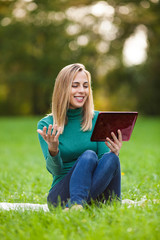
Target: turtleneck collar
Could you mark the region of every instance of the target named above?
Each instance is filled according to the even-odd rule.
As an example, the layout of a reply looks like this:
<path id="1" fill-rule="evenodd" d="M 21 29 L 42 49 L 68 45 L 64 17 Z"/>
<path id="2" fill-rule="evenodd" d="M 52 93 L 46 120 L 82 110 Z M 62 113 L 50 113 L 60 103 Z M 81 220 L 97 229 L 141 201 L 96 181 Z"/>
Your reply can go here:
<path id="1" fill-rule="evenodd" d="M 70 119 L 78 118 L 82 116 L 83 108 L 78 108 L 74 109 L 68 109 L 67 113 L 67 117 Z"/>

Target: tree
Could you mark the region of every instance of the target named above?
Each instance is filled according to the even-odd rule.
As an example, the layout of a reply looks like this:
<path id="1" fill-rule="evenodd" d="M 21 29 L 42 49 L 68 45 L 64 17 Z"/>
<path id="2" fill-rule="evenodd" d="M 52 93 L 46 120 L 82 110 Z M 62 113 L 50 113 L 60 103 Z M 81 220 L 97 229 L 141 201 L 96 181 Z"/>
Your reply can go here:
<path id="1" fill-rule="evenodd" d="M 159 41 L 160 37 L 159 20 L 160 5 L 158 0 L 142 1 L 119 1 L 115 0 L 101 1 L 80 0 L 76 1 L 71 0 L 67 1 L 50 1 L 42 0 L 24 1 L 18 0 L 16 1 L 2 1 L 0 7 L 0 49 L 2 58 L 0 60 L 0 114 L 43 114 L 50 111 L 50 105 L 52 92 L 55 78 L 61 68 L 68 64 L 75 62 L 82 62 L 92 74 L 93 85 L 96 107 L 105 110 L 111 110 L 134 109 L 149 114 L 159 114 L 158 106 L 159 96 L 158 90 L 159 84 L 158 74 L 160 70 L 159 63 Z M 139 66 L 135 66 L 129 67 L 124 65 L 123 58 L 123 48 L 126 41 L 139 25 L 145 26 L 147 30 L 148 44 L 148 57 L 146 61 Z"/>

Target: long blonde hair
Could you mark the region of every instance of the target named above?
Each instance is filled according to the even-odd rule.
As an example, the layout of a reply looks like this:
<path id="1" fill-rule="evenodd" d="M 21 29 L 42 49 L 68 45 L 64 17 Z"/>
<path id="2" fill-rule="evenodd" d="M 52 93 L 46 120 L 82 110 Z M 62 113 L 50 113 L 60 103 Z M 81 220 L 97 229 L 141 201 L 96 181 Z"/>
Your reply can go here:
<path id="1" fill-rule="evenodd" d="M 91 130 L 92 126 L 92 120 L 94 112 L 94 108 L 92 91 L 91 86 L 91 76 L 89 72 L 85 69 L 84 65 L 79 63 L 74 63 L 76 64 L 72 64 L 68 65 L 61 70 L 58 75 L 56 79 L 52 97 L 52 111 L 54 122 L 54 124 L 57 124 L 59 128 L 60 126 L 62 129 L 62 133 L 67 120 L 67 111 L 69 108 L 70 95 L 72 84 L 73 81 L 76 75 L 79 71 L 84 71 L 86 74 L 88 79 L 89 87 L 89 95 L 83 107 L 83 117 L 81 126 L 83 131 Z"/>

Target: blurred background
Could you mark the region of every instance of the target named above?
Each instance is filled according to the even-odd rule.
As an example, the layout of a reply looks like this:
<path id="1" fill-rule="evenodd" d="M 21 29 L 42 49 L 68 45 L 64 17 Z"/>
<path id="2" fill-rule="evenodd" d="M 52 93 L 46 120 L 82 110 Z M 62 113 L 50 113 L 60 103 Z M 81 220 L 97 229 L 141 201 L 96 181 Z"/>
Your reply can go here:
<path id="1" fill-rule="evenodd" d="M 160 115 L 160 4 L 159 0 L 127 1 L 113 0 L 103 1 L 81 0 L 0 0 L 0 116 L 13 115 L 43 115 L 50 112 L 51 106 L 51 99 L 55 79 L 59 71 L 68 64 L 79 62 L 84 64 L 91 73 L 95 107 L 96 110 L 127 110 L 138 111 L 142 114 L 149 115 Z"/>

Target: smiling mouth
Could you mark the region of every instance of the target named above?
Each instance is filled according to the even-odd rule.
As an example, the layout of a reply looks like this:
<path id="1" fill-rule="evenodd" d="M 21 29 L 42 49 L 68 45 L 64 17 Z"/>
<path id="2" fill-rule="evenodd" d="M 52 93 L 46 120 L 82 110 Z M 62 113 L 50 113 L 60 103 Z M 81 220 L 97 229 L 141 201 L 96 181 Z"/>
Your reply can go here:
<path id="1" fill-rule="evenodd" d="M 74 96 L 74 98 L 79 99 L 79 100 L 84 99 L 84 96 Z"/>
<path id="2" fill-rule="evenodd" d="M 84 96 L 74 96 L 74 97 L 78 102 L 82 102 L 84 100 Z"/>

